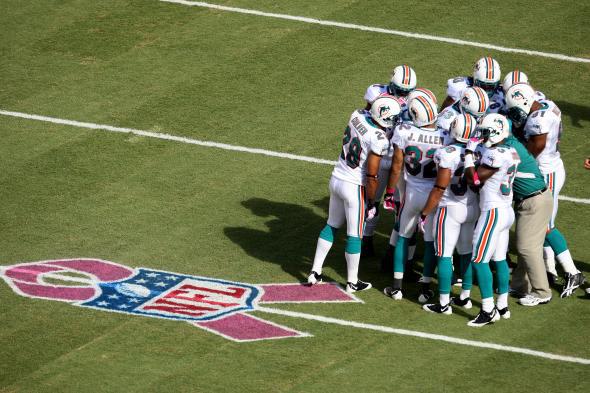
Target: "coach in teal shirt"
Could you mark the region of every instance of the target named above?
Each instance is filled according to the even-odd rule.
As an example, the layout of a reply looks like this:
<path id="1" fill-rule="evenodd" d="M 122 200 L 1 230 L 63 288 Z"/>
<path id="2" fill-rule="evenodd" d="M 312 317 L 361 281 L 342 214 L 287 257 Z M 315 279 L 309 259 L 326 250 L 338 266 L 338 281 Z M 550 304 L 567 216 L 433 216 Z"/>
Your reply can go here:
<path id="1" fill-rule="evenodd" d="M 534 158 L 522 143 L 511 134 L 504 143 L 516 150 L 520 158 L 516 176 L 513 183 L 513 190 L 515 203 L 516 221 L 516 245 L 518 256 L 518 264 L 513 273 L 512 289 L 522 297 L 517 301 L 522 305 L 533 306 L 551 301 L 551 292 L 548 281 L 543 256 L 543 246 L 548 224 L 551 217 L 553 206 L 553 199 L 548 191 L 543 177 Z"/>

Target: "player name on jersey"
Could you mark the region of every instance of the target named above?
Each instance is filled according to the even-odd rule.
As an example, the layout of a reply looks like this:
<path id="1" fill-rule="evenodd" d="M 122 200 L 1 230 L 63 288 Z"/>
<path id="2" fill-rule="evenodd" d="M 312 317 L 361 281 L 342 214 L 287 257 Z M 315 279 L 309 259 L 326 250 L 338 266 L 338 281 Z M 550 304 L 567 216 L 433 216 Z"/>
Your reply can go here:
<path id="1" fill-rule="evenodd" d="M 436 145 L 444 145 L 445 139 L 438 135 L 429 135 L 422 133 L 416 133 L 410 132 L 412 133 L 408 133 L 407 140 L 409 142 L 413 142 L 425 144 Z"/>

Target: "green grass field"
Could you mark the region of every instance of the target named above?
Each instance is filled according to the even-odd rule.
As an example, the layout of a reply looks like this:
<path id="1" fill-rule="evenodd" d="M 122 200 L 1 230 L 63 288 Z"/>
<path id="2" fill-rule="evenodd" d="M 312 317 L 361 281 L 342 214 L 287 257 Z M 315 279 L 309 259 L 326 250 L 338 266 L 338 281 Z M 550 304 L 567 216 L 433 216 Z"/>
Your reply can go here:
<path id="1" fill-rule="evenodd" d="M 339 155 L 342 131 L 353 109 L 364 106 L 362 96 L 369 83 L 386 82 L 393 66 L 406 62 L 415 68 L 420 86 L 431 88 L 442 102 L 447 78 L 470 73 L 473 62 L 488 53 L 498 59 L 505 74 L 516 66 L 528 74 L 532 84 L 553 99 L 563 111 L 564 131 L 561 149 L 569 178 L 561 194 L 588 199 L 590 175 L 581 165 L 590 150 L 590 65 L 442 43 L 146 0 L 48 0 L 41 2 L 4 1 L 0 18 L 0 109 L 165 133 L 197 139 L 334 160 Z M 330 166 L 17 118 L 0 115 L 0 265 L 59 258 L 96 257 L 123 264 L 250 283 L 302 282 L 310 269 L 317 236 L 326 219 Z M 256 316 L 314 335 L 306 338 L 236 343 L 184 323 L 84 309 L 59 302 L 21 297 L 0 281 L 0 392 L 243 392 L 456 391 L 589 391 L 588 365 L 571 363 L 256 312 Z M 590 58 L 587 44 L 589 4 L 558 1 L 504 5 L 477 1 L 452 9 L 430 1 L 415 5 L 370 1 L 315 2 L 307 0 L 284 2 L 234 0 L 224 5 L 435 35 Z M 586 333 L 590 318 L 590 303 L 581 290 L 563 301 L 554 290 L 554 300 L 545 306 L 526 309 L 509 300 L 513 318 L 478 330 L 465 326 L 479 307 L 447 317 L 426 314 L 415 301 L 415 287 L 410 286 L 408 299 L 395 303 L 380 292 L 391 280 L 380 272 L 378 258 L 362 261 L 359 274 L 376 288 L 358 295 L 364 304 L 289 304 L 275 308 L 590 359 Z M 561 202 L 558 224 L 580 269 L 590 275 L 589 204 Z M 345 282 L 344 245 L 340 238 L 326 262 L 325 274 L 333 281 Z M 385 249 L 392 221 L 388 216 L 380 224 L 375 244 L 380 253 Z"/>

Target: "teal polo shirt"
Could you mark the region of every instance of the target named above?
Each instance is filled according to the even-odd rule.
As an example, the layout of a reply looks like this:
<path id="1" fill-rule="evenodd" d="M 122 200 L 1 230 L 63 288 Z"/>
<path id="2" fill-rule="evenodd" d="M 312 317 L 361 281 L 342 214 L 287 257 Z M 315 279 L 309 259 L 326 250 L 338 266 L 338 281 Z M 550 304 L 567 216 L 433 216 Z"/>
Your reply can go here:
<path id="1" fill-rule="evenodd" d="M 539 169 L 535 159 L 521 142 L 510 133 L 510 136 L 504 140 L 503 144 L 514 148 L 517 152 L 521 161 L 517 169 L 517 173 L 513 183 L 514 199 L 518 200 L 542 190 L 546 188 L 544 178 Z"/>

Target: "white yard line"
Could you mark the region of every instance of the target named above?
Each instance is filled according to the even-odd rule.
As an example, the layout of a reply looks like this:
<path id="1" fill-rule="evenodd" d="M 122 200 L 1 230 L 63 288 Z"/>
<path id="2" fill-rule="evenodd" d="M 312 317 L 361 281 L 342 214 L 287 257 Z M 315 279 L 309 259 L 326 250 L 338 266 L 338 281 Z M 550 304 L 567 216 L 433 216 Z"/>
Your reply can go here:
<path id="1" fill-rule="evenodd" d="M 410 38 L 442 42 L 458 45 L 476 47 L 504 52 L 515 53 L 581 63 L 590 63 L 590 59 L 540 51 L 506 47 L 497 45 L 464 40 L 446 37 L 395 30 L 340 22 L 285 14 L 274 13 L 242 8 L 225 6 L 221 5 L 203 2 L 180 0 L 158 0 L 164 2 L 190 6 L 214 9 L 224 11 L 281 19 L 320 25 L 364 31 L 405 37 Z"/>
<path id="2" fill-rule="evenodd" d="M 559 361 L 590 365 L 590 359 L 555 354 L 524 348 L 479 341 L 471 340 L 448 336 L 390 327 L 344 320 L 329 317 L 265 307 L 258 306 L 255 310 L 268 313 L 329 323 L 344 326 L 376 331 L 380 332 L 421 338 L 474 347 L 498 350 Z"/>
<path id="3" fill-rule="evenodd" d="M 81 128 L 121 133 L 127 133 L 145 137 L 153 138 L 201 146 L 248 153 L 257 154 L 274 157 L 334 166 L 337 161 L 328 160 L 312 157 L 261 149 L 200 140 L 163 133 L 150 131 L 84 122 L 57 118 L 39 115 L 3 110 L 0 109 L 0 115 L 65 125 Z M 590 199 L 574 198 L 560 195 L 559 199 L 565 201 L 584 204 L 590 204 Z"/>

